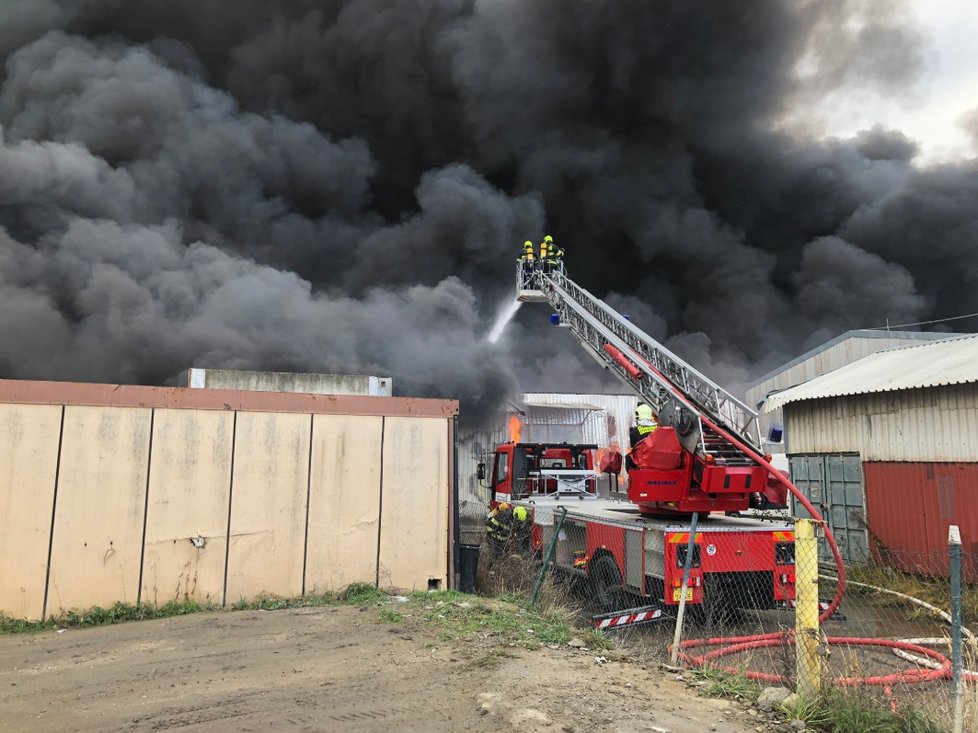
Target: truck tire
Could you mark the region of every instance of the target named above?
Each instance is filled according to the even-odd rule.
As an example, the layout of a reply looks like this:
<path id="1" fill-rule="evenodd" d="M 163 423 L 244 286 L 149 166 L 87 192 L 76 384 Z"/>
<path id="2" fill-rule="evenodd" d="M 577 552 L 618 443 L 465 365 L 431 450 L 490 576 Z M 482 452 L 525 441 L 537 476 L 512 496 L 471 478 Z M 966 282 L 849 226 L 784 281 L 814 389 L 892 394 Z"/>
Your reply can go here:
<path id="1" fill-rule="evenodd" d="M 619 610 L 623 607 L 625 596 L 622 585 L 622 577 L 616 562 L 612 556 L 605 554 L 599 556 L 589 563 L 588 568 L 592 596 L 597 607 L 603 613 Z"/>

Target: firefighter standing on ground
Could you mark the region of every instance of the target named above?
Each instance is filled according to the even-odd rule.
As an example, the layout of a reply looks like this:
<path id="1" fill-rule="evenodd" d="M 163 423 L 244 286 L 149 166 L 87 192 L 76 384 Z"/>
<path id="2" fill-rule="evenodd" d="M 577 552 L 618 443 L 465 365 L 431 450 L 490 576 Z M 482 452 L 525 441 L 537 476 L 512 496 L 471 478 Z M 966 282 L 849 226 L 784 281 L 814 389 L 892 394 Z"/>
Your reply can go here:
<path id="1" fill-rule="evenodd" d="M 529 514 L 526 508 L 521 506 L 513 507 L 505 502 L 501 502 L 490 513 L 486 521 L 487 537 L 490 548 L 495 554 L 500 555 L 511 549 L 520 550 L 529 548 L 530 529 Z"/>
<path id="2" fill-rule="evenodd" d="M 631 452 L 640 442 L 653 433 L 658 427 L 657 421 L 651 407 L 648 404 L 642 403 L 637 406 L 635 413 L 636 425 L 630 429 L 629 437 L 630 441 L 630 448 L 626 463 L 627 469 L 634 469 L 636 466 L 631 456 Z"/>

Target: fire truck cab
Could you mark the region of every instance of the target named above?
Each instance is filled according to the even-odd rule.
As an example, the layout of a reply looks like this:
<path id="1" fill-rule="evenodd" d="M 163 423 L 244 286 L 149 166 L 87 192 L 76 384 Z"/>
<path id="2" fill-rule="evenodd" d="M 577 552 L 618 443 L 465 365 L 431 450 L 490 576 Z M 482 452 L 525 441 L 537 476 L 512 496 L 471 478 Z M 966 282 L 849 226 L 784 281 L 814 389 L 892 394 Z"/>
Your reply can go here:
<path id="1" fill-rule="evenodd" d="M 525 443 L 509 442 L 498 447 L 494 456 L 490 478 L 491 502 L 511 501 L 541 496 L 565 495 L 596 495 L 596 484 L 598 476 L 594 469 L 594 451 L 597 445 L 575 444 Z"/>

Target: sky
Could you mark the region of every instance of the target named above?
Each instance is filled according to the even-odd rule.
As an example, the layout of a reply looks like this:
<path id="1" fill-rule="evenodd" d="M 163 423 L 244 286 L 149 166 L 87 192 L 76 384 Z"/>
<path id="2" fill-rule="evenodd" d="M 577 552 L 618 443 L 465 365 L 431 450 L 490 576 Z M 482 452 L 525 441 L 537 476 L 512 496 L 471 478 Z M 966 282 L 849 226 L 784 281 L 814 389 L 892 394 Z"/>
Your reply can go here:
<path id="1" fill-rule="evenodd" d="M 976 155 L 975 143 L 962 126 L 962 116 L 978 106 L 978 4 L 969 0 L 915 0 L 908 10 L 916 20 L 928 43 L 927 67 L 918 83 L 903 86 L 888 96 L 861 93 L 851 94 L 844 90 L 826 95 L 805 108 L 803 116 L 814 114 L 824 126 L 824 135 L 846 137 L 879 123 L 901 130 L 922 145 L 916 164 L 925 165 Z"/>

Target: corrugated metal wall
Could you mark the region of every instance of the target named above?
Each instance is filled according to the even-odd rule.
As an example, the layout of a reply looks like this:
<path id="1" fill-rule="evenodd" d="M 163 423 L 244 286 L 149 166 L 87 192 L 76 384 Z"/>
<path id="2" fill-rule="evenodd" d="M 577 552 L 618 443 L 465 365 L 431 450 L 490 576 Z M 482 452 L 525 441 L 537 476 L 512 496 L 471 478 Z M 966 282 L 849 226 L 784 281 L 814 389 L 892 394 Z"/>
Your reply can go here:
<path id="1" fill-rule="evenodd" d="M 450 401 L 301 395 L 0 381 L 0 467 L 0 532 L 0 614 L 32 619 L 119 601 L 160 603 L 185 598 L 221 604 L 268 594 L 284 596 L 339 588 L 356 581 L 408 589 L 426 589 L 432 579 L 447 587 L 452 577 L 452 444 L 457 403 Z"/>
<path id="2" fill-rule="evenodd" d="M 491 472 L 491 460 L 496 446 L 509 440 L 508 429 L 508 417 L 515 412 L 500 414 L 492 427 L 480 430 L 467 430 L 460 426 L 458 445 L 458 464 L 459 510 L 460 518 L 463 523 L 480 525 L 485 520 L 488 503 L 488 488 L 477 480 L 477 467 L 479 463 L 486 463 L 487 472 Z"/>
<path id="3" fill-rule="evenodd" d="M 460 431 L 458 447 L 460 514 L 470 522 L 480 523 L 484 517 L 488 500 L 488 490 L 478 482 L 476 475 L 477 464 L 484 462 L 491 471 L 491 458 L 496 446 L 509 440 L 509 418 L 516 414 L 521 421 L 521 441 L 591 443 L 603 448 L 617 444 L 624 453 L 628 446 L 628 434 L 638 400 L 632 395 L 580 394 L 572 393 L 528 393 L 523 396 L 523 404 L 530 403 L 534 406 L 524 406 L 519 413 L 516 408 L 499 414 L 491 426 L 478 430 L 467 430 L 463 425 Z"/>
<path id="4" fill-rule="evenodd" d="M 912 463 L 868 462 L 863 465 L 865 480 L 869 531 L 875 556 L 880 562 L 906 571 L 943 576 L 948 575 L 947 544 L 948 526 L 954 524 L 960 526 L 964 553 L 968 561 L 965 572 L 969 582 L 978 582 L 978 568 L 974 565 L 978 554 L 978 463 Z"/>
<path id="5" fill-rule="evenodd" d="M 555 405 L 556 410 L 547 410 L 543 407 L 528 408 L 528 421 L 533 435 L 532 440 L 551 440 L 537 436 L 536 426 L 546 425 L 548 419 L 556 421 L 564 420 L 563 425 L 580 425 L 580 429 L 569 442 L 594 443 L 601 447 L 607 447 L 616 443 L 623 448 L 627 448 L 629 430 L 633 422 L 634 411 L 638 401 L 637 397 L 632 395 L 581 394 L 567 393 L 528 393 L 523 397 L 526 403 Z M 588 410 L 566 409 L 566 406 L 580 405 L 592 405 L 599 410 Z M 559 412 L 571 413 L 561 418 Z"/>
<path id="6" fill-rule="evenodd" d="M 944 387 L 877 393 L 792 403 L 785 406 L 785 420 L 788 454 L 859 452 L 863 461 L 966 462 L 978 460 L 978 385 L 955 385 Z"/>

